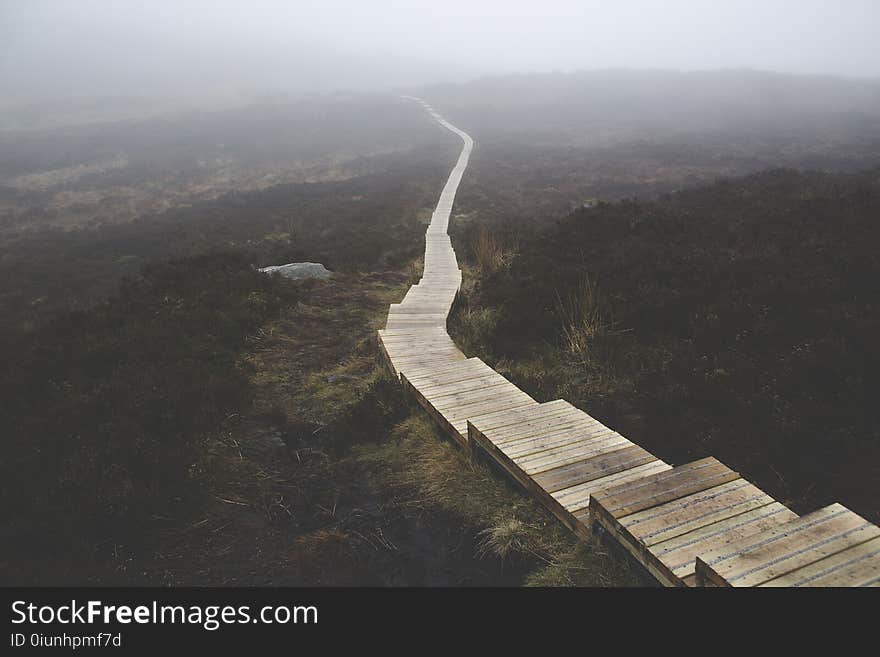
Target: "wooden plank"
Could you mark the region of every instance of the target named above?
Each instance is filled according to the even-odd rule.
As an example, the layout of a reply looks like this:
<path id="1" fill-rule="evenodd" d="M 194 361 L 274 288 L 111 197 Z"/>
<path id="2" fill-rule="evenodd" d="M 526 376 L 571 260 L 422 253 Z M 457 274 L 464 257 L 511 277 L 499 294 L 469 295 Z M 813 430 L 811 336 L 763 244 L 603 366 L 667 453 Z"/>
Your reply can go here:
<path id="1" fill-rule="evenodd" d="M 389 355 L 395 363 L 408 364 L 419 362 L 440 361 L 444 359 L 458 361 L 467 359 L 464 355 L 456 349 L 443 348 L 442 350 L 426 350 L 420 353 L 416 352 L 405 354 L 405 355 L 398 352 L 389 352 Z"/>
<path id="2" fill-rule="evenodd" d="M 445 304 L 441 298 L 432 302 L 427 301 L 417 304 L 411 302 L 404 304 L 392 304 L 389 310 L 389 314 L 399 314 L 432 315 L 442 314 L 445 318 L 446 313 L 443 309 L 437 309 Z"/>
<path id="3" fill-rule="evenodd" d="M 440 327 L 445 326 L 446 321 L 445 317 L 431 318 L 425 317 L 389 315 L 386 324 L 389 328 L 412 327 Z"/>
<path id="4" fill-rule="evenodd" d="M 563 428 L 570 429 L 577 426 L 563 417 L 565 410 L 554 414 L 549 414 L 536 418 L 529 416 L 516 418 L 512 417 L 507 420 L 505 426 L 498 427 L 492 431 L 484 432 L 491 441 L 500 448 L 514 441 L 508 439 L 508 431 L 521 433 L 527 437 L 538 436 L 548 433 L 555 428 Z M 532 411 L 536 409 L 528 409 Z"/>
<path id="5" fill-rule="evenodd" d="M 593 455 L 589 459 L 537 474 L 533 478 L 540 487 L 549 493 L 555 492 L 597 478 L 602 475 L 631 468 L 656 459 L 648 452 L 624 439 L 624 442 L 609 446 L 607 450 Z M 631 446 L 636 449 L 627 449 Z"/>
<path id="6" fill-rule="evenodd" d="M 394 321 L 396 323 L 400 323 L 417 324 L 425 322 L 433 322 L 439 325 L 445 325 L 447 314 L 444 312 L 408 312 L 404 309 L 399 311 L 389 311 L 388 316 L 388 322 Z"/>
<path id="7" fill-rule="evenodd" d="M 634 482 L 629 482 L 595 494 L 593 499 L 609 517 L 619 518 L 694 493 L 737 479 L 739 475 L 712 457 L 708 457 Z"/>
<path id="8" fill-rule="evenodd" d="M 389 354 L 397 358 L 408 358 L 434 354 L 453 353 L 464 355 L 458 348 L 451 344 L 425 343 L 417 344 L 407 348 L 401 348 L 395 345 L 386 345 Z"/>
<path id="9" fill-rule="evenodd" d="M 436 328 L 416 330 L 412 329 L 379 329 L 383 338 L 389 338 L 393 339 L 416 334 L 421 335 L 433 335 L 434 337 L 451 339 L 445 329 L 441 327 Z"/>
<path id="10" fill-rule="evenodd" d="M 604 489 L 634 479 L 671 469 L 669 465 L 659 459 L 655 459 L 639 466 L 603 475 L 597 478 L 553 492 L 552 496 L 565 508 L 572 513 L 588 507 L 591 492 Z"/>
<path id="11" fill-rule="evenodd" d="M 454 382 L 455 377 L 465 374 L 472 374 L 478 371 L 495 374 L 485 363 L 478 359 L 472 358 L 430 371 L 427 371 L 408 378 L 411 383 L 416 386 L 420 386 L 423 384 L 437 384 L 447 382 Z"/>
<path id="12" fill-rule="evenodd" d="M 587 424 L 564 428 L 563 429 L 534 436 L 527 437 L 516 441 L 505 443 L 499 447 L 512 458 L 518 458 L 539 453 L 551 449 L 563 447 L 569 444 L 588 439 L 595 439 L 617 433 L 599 423 Z"/>
<path id="13" fill-rule="evenodd" d="M 449 396 L 453 396 L 475 390 L 482 389 L 488 390 L 496 388 L 510 386 L 510 382 L 499 376 L 486 376 L 468 380 L 426 389 L 425 387 L 420 388 L 420 392 L 429 399 L 439 401 Z"/>
<path id="14" fill-rule="evenodd" d="M 433 391 L 440 388 L 448 388 L 457 384 L 480 379 L 497 379 L 498 375 L 489 369 L 482 367 L 469 367 L 460 368 L 452 367 L 440 374 L 432 376 L 426 376 L 427 369 L 414 373 L 412 377 L 407 374 L 406 379 L 412 386 L 428 395 Z M 465 363 L 468 361 L 458 361 L 458 363 Z"/>
<path id="15" fill-rule="evenodd" d="M 537 404 L 532 398 L 513 386 L 498 385 L 489 388 L 483 387 L 474 389 L 468 392 L 436 398 L 432 396 L 428 399 L 436 409 L 441 411 L 452 409 L 466 405 L 498 399 L 525 399 Z"/>
<path id="16" fill-rule="evenodd" d="M 393 323 L 400 326 L 417 325 L 424 322 L 434 322 L 433 326 L 440 327 L 445 327 L 446 324 L 447 312 L 442 309 L 434 308 L 429 311 L 415 312 L 409 312 L 409 306 L 405 306 L 397 310 L 390 310 L 387 315 L 386 324 L 390 326 Z"/>
<path id="17" fill-rule="evenodd" d="M 591 494 L 588 508 L 576 512 L 576 517 L 584 518 L 588 514 L 591 521 L 597 523 L 615 539 L 663 584 L 670 586 L 683 586 L 695 583 L 695 578 L 680 577 L 670 570 L 664 562 L 656 557 L 643 542 L 622 524 L 626 517 L 644 510 L 655 508 L 672 501 L 726 484 L 739 478 L 737 474 L 711 457 L 682 466 L 615 485 L 605 490 L 597 490 Z"/>
<path id="18" fill-rule="evenodd" d="M 492 435 L 492 441 L 502 448 L 515 450 L 518 446 L 527 447 L 536 441 L 563 440 L 567 437 L 583 435 L 597 431 L 612 431 L 607 427 L 590 418 L 563 410 L 563 411 L 541 418 L 539 422 L 534 422 L 517 426 L 513 425 L 496 429 Z"/>
<path id="19" fill-rule="evenodd" d="M 501 417 L 493 418 L 484 418 L 482 422 L 483 426 L 479 427 L 494 443 L 501 445 L 523 437 L 528 437 L 549 429 L 555 426 L 572 426 L 581 420 L 577 414 L 577 409 L 573 410 L 564 406 L 550 407 L 546 404 L 541 404 L 540 408 L 534 410 L 533 414 L 528 417 L 520 418 Z"/>
<path id="20" fill-rule="evenodd" d="M 622 525 L 648 546 L 668 540 L 730 516 L 764 506 L 773 502 L 772 498 L 746 480 L 739 478 L 716 487 L 677 499 L 628 516 L 621 520 Z"/>
<path id="21" fill-rule="evenodd" d="M 770 531 L 740 540 L 731 542 L 710 552 L 702 554 L 700 559 L 709 565 L 719 564 L 728 560 L 735 560 L 741 555 L 760 548 L 774 547 L 779 542 L 784 542 L 790 534 L 797 535 L 804 531 L 845 516 L 850 513 L 844 506 L 835 503 L 787 523 L 776 531 Z"/>
<path id="22" fill-rule="evenodd" d="M 383 343 L 389 350 L 399 354 L 417 354 L 427 350 L 439 350 L 443 349 L 460 351 L 456 345 L 450 340 L 442 341 L 438 340 L 420 339 L 412 336 L 401 342 L 383 341 Z"/>
<path id="23" fill-rule="evenodd" d="M 480 380 L 480 385 L 475 384 L 473 379 L 464 384 L 456 383 L 446 387 L 422 391 L 433 403 L 445 406 L 455 405 L 457 403 L 466 403 L 483 398 L 490 399 L 494 397 L 515 395 L 532 398 L 502 378 L 488 377 Z M 460 385 L 469 385 L 463 389 Z"/>
<path id="24" fill-rule="evenodd" d="M 535 462 L 574 451 L 578 451 L 589 445 L 604 441 L 623 438 L 621 435 L 603 426 L 593 425 L 567 426 L 560 430 L 540 434 L 535 437 L 531 437 L 498 445 L 502 451 L 523 466 Z"/>
<path id="25" fill-rule="evenodd" d="M 603 441 L 592 446 L 580 455 L 579 460 L 551 470 L 543 470 L 535 474 L 526 469 L 524 470 L 535 479 L 535 482 L 550 493 L 570 488 L 620 471 L 629 469 L 656 460 L 655 456 L 624 438 L 615 442 Z"/>
<path id="26" fill-rule="evenodd" d="M 675 537 L 667 541 L 651 545 L 650 551 L 669 571 L 679 578 L 687 578 L 695 573 L 695 559 L 698 555 L 784 524 L 799 517 L 793 512 L 777 501 L 744 513 L 734 514 L 727 518 Z"/>
<path id="27" fill-rule="evenodd" d="M 481 370 L 482 371 L 487 371 L 488 367 L 478 359 L 468 358 L 468 359 L 430 369 L 426 369 L 422 372 L 414 373 L 410 379 L 411 383 L 418 385 L 432 383 L 434 379 L 440 379 L 443 375 L 450 374 L 458 374 L 465 371 L 470 372 Z"/>
<path id="28" fill-rule="evenodd" d="M 474 418 L 491 413 L 496 413 L 500 411 L 511 411 L 537 405 L 536 401 L 527 395 L 522 396 L 506 396 L 448 408 L 443 411 L 443 416 L 451 422 L 464 422 L 470 418 Z"/>
<path id="29" fill-rule="evenodd" d="M 408 349 L 393 348 L 388 349 L 389 355 L 396 360 L 404 361 L 418 359 L 447 356 L 454 356 L 462 360 L 466 360 L 465 356 L 457 347 L 446 345 L 425 345 L 420 348 Z"/>
<path id="30" fill-rule="evenodd" d="M 461 362 L 461 360 L 451 358 L 438 361 L 413 361 L 401 363 L 393 360 L 396 368 L 404 377 L 415 372 L 424 371 L 424 368 L 429 367 L 442 366 L 448 363 Z"/>
<path id="31" fill-rule="evenodd" d="M 760 584 L 761 587 L 853 587 L 876 586 L 880 583 L 880 538 L 875 538 L 827 557 L 807 566 Z"/>
<path id="32" fill-rule="evenodd" d="M 534 410 L 530 417 L 538 418 L 550 413 L 556 412 L 561 408 L 565 408 L 571 406 L 563 400 L 556 400 L 549 402 L 541 403 L 538 409 Z M 482 419 L 481 424 L 481 431 L 490 431 L 507 424 L 509 417 L 503 414 L 498 414 L 495 416 L 488 416 Z"/>
<path id="33" fill-rule="evenodd" d="M 483 363 L 468 363 L 468 361 L 461 361 L 449 366 L 442 366 L 442 371 L 436 372 L 429 369 L 414 374 L 408 378 L 413 385 L 427 392 L 434 388 L 448 388 L 467 380 L 471 380 L 491 378 L 497 380 L 506 380 Z"/>
<path id="34" fill-rule="evenodd" d="M 446 333 L 444 327 L 435 327 L 440 329 L 439 331 L 434 329 L 418 329 L 409 334 L 398 333 L 393 329 L 394 333 L 381 337 L 385 341 L 390 345 L 403 348 L 434 344 L 441 344 L 445 346 L 457 346 Z"/>
<path id="35" fill-rule="evenodd" d="M 615 432 L 611 432 L 598 438 L 590 440 L 584 440 L 568 444 L 558 448 L 544 451 L 513 459 L 526 473 L 533 476 L 541 473 L 571 465 L 593 458 L 599 454 L 604 454 L 610 450 L 626 449 L 636 446 L 621 435 Z"/>
<path id="36" fill-rule="evenodd" d="M 505 379 L 490 369 L 476 368 L 478 369 L 468 369 L 457 372 L 453 370 L 433 379 L 424 379 L 413 384 L 425 397 L 441 396 L 451 391 L 465 391 L 473 388 L 475 384 L 481 383 L 485 385 L 494 382 L 507 382 Z M 406 380 L 411 381 L 409 376 Z"/>
<path id="37" fill-rule="evenodd" d="M 880 536 L 880 529 L 838 503 L 768 531 L 731 544 L 720 550 L 712 551 L 699 555 L 697 559 L 697 579 L 709 579 L 719 585 L 736 586 L 755 586 L 786 574 L 859 544 Z"/>
<path id="38" fill-rule="evenodd" d="M 762 498 L 757 503 L 751 502 L 726 507 L 719 505 L 713 514 L 696 514 L 689 522 L 670 527 L 667 536 L 672 536 L 668 540 L 659 542 L 647 540 L 625 525 L 626 518 L 618 522 L 626 539 L 632 542 L 641 555 L 641 560 L 651 564 L 652 568 L 665 574 L 669 581 L 695 579 L 695 558 L 710 545 L 754 534 L 787 522 L 794 514 L 762 492 Z M 706 492 L 726 489 L 730 491 L 729 485 L 723 485 Z"/>
<path id="39" fill-rule="evenodd" d="M 464 360 L 464 356 L 458 356 L 451 354 L 442 356 L 427 356 L 422 359 L 403 359 L 391 357 L 391 359 L 397 369 L 403 371 L 408 374 L 414 372 L 423 371 L 423 368 L 430 367 L 437 367 L 452 363 L 460 362 Z"/>
<path id="40" fill-rule="evenodd" d="M 418 320 L 408 321 L 395 316 L 390 316 L 386 325 L 390 328 L 399 328 L 404 326 L 421 328 L 438 327 L 445 325 L 445 320 L 441 321 L 427 320 Z"/>
<path id="41" fill-rule="evenodd" d="M 474 418 L 489 413 L 512 410 L 513 409 L 537 404 L 538 403 L 526 396 L 527 397 L 501 398 L 493 399 L 465 405 L 444 410 L 442 414 L 447 421 L 454 423 L 460 420 L 465 422 L 470 418 Z"/>
<path id="42" fill-rule="evenodd" d="M 523 425 L 538 426 L 533 418 L 537 416 L 546 421 L 547 417 L 545 413 L 551 414 L 558 412 L 560 406 L 551 402 L 534 406 L 525 407 L 508 412 L 489 414 L 476 418 L 468 418 L 479 425 L 486 423 L 499 424 L 505 424 L 497 430 L 504 431 L 508 429 L 507 425 Z M 486 441 L 493 444 L 494 438 L 487 437 L 480 431 L 481 436 L 484 436 Z M 462 430 L 470 435 L 470 430 L 466 425 Z"/>

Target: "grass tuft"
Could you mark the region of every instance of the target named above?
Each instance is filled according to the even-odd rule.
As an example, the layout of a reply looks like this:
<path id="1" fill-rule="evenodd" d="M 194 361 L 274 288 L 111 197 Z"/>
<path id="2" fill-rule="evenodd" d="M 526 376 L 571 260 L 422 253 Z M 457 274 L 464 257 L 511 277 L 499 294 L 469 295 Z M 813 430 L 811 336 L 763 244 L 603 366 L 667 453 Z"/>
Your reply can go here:
<path id="1" fill-rule="evenodd" d="M 477 552 L 480 557 L 486 554 L 493 554 L 504 560 L 514 554 L 520 554 L 528 550 L 525 539 L 525 532 L 526 528 L 521 520 L 504 514 L 499 520 L 480 532 L 479 535 L 481 539 Z"/>
<path id="2" fill-rule="evenodd" d="M 600 345 L 610 343 L 608 339 L 621 333 L 616 327 L 610 315 L 603 306 L 598 282 L 584 274 L 577 282 L 569 293 L 564 298 L 556 289 L 556 311 L 560 319 L 563 347 L 566 352 L 576 358 L 581 362 L 594 363 L 599 359 L 598 349 Z"/>
<path id="3" fill-rule="evenodd" d="M 501 242 L 494 234 L 489 232 L 484 226 L 478 232 L 472 244 L 472 250 L 478 267 L 483 274 L 487 274 L 495 272 L 501 269 L 509 260 L 509 256 Z"/>

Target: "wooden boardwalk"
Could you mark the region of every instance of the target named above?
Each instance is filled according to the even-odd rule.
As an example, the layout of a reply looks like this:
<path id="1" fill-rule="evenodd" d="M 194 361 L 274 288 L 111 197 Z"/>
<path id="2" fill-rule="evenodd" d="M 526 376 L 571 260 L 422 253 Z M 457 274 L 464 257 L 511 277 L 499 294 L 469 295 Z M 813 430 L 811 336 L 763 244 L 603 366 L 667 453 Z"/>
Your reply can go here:
<path id="1" fill-rule="evenodd" d="M 838 503 L 801 517 L 712 457 L 673 467 L 564 400 L 539 403 L 477 358 L 467 358 L 446 332 L 446 320 L 461 283 L 461 272 L 447 232 L 453 202 L 473 147 L 473 140 L 419 99 L 411 99 L 422 104 L 437 122 L 463 139 L 463 150 L 442 192 L 426 234 L 424 273 L 419 283 L 411 287 L 401 302 L 390 306 L 385 329 L 378 332 L 380 357 L 404 388 L 449 436 L 465 448 L 483 452 L 575 533 L 585 538 L 597 530 L 614 540 L 664 586 L 880 586 L 880 529 Z"/>

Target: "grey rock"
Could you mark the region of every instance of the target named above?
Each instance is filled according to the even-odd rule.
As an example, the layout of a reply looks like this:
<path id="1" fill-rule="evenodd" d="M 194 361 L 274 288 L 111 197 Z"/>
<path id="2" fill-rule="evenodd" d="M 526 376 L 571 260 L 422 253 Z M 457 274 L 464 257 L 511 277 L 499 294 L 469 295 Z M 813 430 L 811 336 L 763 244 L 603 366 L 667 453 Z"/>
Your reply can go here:
<path id="1" fill-rule="evenodd" d="M 258 270 L 265 273 L 277 273 L 285 277 L 292 279 L 300 279 L 313 278 L 326 279 L 330 277 L 332 272 L 328 271 L 321 263 L 304 262 L 300 263 L 291 263 L 283 265 L 265 267 Z"/>

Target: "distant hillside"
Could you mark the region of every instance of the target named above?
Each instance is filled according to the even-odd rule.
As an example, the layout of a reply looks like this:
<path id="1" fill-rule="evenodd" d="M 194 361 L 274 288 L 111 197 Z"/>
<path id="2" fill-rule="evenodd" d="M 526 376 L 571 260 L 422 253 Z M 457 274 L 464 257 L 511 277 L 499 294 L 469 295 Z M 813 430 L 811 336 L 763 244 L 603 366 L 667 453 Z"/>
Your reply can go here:
<path id="1" fill-rule="evenodd" d="M 880 80 L 790 75 L 749 71 L 681 72 L 661 71 L 607 70 L 571 73 L 541 74 L 483 78 L 466 83 L 435 85 L 424 90 L 425 97 L 484 138 L 503 138 L 533 141 L 538 135 L 549 141 L 576 145 L 614 137 L 625 138 L 688 135 L 726 130 L 772 132 L 781 140 L 793 133 L 821 124 L 846 134 L 870 129 L 875 139 L 880 135 Z"/>
<path id="2" fill-rule="evenodd" d="M 667 193 L 776 168 L 838 172 L 856 172 L 880 166 L 880 80 L 861 80 L 738 71 L 690 73 L 621 70 L 486 78 L 464 84 L 432 86 L 419 92 L 475 137 L 477 146 L 458 197 L 457 212 L 465 214 L 452 224 L 457 231 L 468 221 L 516 225 L 551 222 L 564 217 L 591 199 L 655 198 Z"/>

